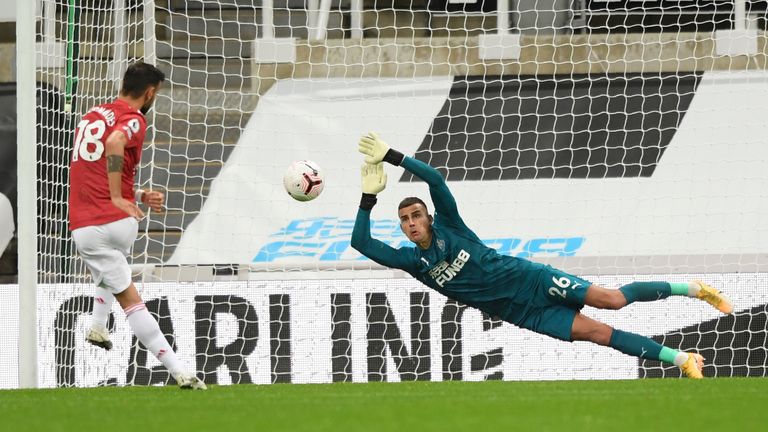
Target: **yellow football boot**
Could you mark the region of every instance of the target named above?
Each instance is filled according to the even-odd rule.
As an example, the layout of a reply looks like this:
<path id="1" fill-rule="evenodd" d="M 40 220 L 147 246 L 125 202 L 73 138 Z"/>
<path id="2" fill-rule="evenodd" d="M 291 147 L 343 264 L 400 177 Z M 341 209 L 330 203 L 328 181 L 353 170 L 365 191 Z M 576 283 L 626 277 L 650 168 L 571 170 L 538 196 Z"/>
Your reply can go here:
<path id="1" fill-rule="evenodd" d="M 725 314 L 731 314 L 734 310 L 734 306 L 731 300 L 721 292 L 701 281 L 693 281 L 701 287 L 696 297 L 701 300 L 705 301 Z"/>
<path id="2" fill-rule="evenodd" d="M 680 366 L 681 370 L 686 377 L 694 379 L 702 379 L 703 377 L 702 371 L 704 359 L 701 355 L 697 354 L 690 353 L 686 353 L 688 356 L 688 358 L 684 364 Z"/>

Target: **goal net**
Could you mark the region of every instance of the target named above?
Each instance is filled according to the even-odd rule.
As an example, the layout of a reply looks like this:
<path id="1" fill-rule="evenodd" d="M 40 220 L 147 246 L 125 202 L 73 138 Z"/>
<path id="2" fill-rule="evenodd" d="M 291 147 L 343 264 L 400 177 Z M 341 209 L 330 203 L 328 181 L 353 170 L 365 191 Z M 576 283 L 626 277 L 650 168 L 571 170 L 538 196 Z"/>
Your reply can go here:
<path id="1" fill-rule="evenodd" d="M 130 257 L 142 295 L 179 355 L 209 383 L 622 378 L 679 376 L 678 370 L 585 343 L 564 343 L 514 327 L 433 292 L 402 272 L 381 268 L 349 246 L 360 194 L 358 136 L 374 130 L 395 149 L 435 166 L 446 177 L 465 221 L 485 243 L 505 254 L 545 263 L 613 289 L 634 280 L 707 281 L 732 296 L 738 311 L 726 317 L 701 302 L 682 298 L 632 305 L 620 311 L 583 310 L 585 314 L 622 329 L 649 336 L 669 347 L 703 353 L 706 376 L 766 376 L 768 280 L 768 153 L 763 142 L 768 133 L 768 75 L 766 71 L 765 2 L 531 1 L 296 0 L 144 1 L 128 0 L 69 2 L 46 0 L 37 3 L 39 278 L 38 295 L 39 373 L 41 386 L 167 383 L 169 376 L 132 335 L 116 304 L 111 327 L 115 349 L 105 354 L 82 340 L 92 305 L 90 281 L 67 233 L 67 169 L 74 125 L 87 109 L 115 98 L 124 67 L 139 59 L 158 65 L 168 76 L 147 119 L 149 126 L 137 185 L 166 192 L 167 211 L 147 213 Z M 372 212 L 372 235 L 395 248 L 409 244 L 397 221 L 397 203 L 406 196 L 420 196 L 433 209 L 426 185 L 397 167 L 388 166 L 389 183 Z M 314 160 L 323 170 L 325 191 L 312 202 L 295 201 L 283 190 L 282 176 L 291 161 Z"/>

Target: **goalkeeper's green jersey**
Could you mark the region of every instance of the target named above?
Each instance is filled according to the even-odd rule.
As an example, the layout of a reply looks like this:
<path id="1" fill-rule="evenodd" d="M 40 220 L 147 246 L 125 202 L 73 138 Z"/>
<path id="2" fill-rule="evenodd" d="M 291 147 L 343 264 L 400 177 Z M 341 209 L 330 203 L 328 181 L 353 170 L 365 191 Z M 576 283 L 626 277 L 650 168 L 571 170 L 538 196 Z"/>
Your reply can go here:
<path id="1" fill-rule="evenodd" d="M 448 297 L 514 323 L 523 319 L 533 299 L 538 275 L 545 266 L 524 259 L 499 254 L 496 250 L 485 245 L 460 217 L 456 202 L 441 174 L 429 165 L 409 157 L 405 157 L 401 166 L 428 184 L 435 211 L 432 229 L 432 240 L 428 250 L 417 247 L 403 247 L 396 249 L 370 236 L 370 210 L 359 209 L 352 236 L 352 245 L 365 256 L 382 265 L 403 270 L 431 288 Z"/>

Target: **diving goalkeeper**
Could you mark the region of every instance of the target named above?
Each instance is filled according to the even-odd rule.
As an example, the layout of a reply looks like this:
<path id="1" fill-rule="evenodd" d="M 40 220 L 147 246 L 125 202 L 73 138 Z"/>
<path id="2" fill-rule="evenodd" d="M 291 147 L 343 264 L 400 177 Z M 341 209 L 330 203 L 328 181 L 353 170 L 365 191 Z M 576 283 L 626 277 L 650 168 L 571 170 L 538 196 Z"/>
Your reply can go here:
<path id="1" fill-rule="evenodd" d="M 636 301 L 653 301 L 676 295 L 694 297 L 707 302 L 725 314 L 733 313 L 733 304 L 726 296 L 704 283 L 633 282 L 614 291 L 595 285 L 586 280 L 548 266 L 520 258 L 504 255 L 485 245 L 465 223 L 459 214 L 456 202 L 440 173 L 431 166 L 392 149 L 373 132 L 360 138 L 358 150 L 366 156 L 362 171 L 362 196 L 353 231 L 351 245 L 362 254 L 382 265 L 403 270 L 424 284 L 444 295 L 518 326 L 565 341 L 588 341 L 613 348 L 628 355 L 675 364 L 688 378 L 702 378 L 703 358 L 700 354 L 683 352 L 663 346 L 647 337 L 616 329 L 579 313 L 584 305 L 616 310 Z M 426 204 L 420 198 L 408 197 L 401 201 L 398 210 L 401 230 L 415 246 L 396 249 L 370 236 L 370 213 L 377 201 L 376 195 L 385 189 L 386 179 L 382 161 L 402 167 L 427 183 L 435 209 L 434 217 L 429 214 Z"/>

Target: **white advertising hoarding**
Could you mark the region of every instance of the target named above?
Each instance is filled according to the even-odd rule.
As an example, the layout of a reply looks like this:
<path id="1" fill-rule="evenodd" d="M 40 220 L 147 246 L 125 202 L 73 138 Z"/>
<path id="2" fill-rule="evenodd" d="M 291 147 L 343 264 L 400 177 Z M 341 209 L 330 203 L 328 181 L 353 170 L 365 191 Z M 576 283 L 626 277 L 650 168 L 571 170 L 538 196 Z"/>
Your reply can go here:
<path id="1" fill-rule="evenodd" d="M 211 382 L 268 384 L 274 382 L 310 383 L 422 380 L 485 380 L 622 379 L 664 375 L 658 364 L 640 364 L 637 359 L 587 342 L 565 343 L 482 316 L 478 311 L 461 307 L 410 279 L 347 279 L 343 280 L 247 281 L 142 284 L 142 294 L 182 359 Z M 768 302 L 768 277 L 764 274 L 727 274 L 719 275 L 655 275 L 649 279 L 680 281 L 702 276 L 731 295 L 738 307 L 735 316 L 724 316 L 703 302 L 681 297 L 632 305 L 617 312 L 585 308 L 584 313 L 621 329 L 653 337 L 675 348 L 697 350 L 709 359 L 705 373 L 712 375 L 765 375 L 766 346 L 753 343 L 766 335 L 765 307 Z M 70 385 L 85 386 L 165 383 L 168 376 L 152 356 L 137 348 L 122 312 L 114 305 L 113 350 L 107 352 L 84 343 L 92 302 L 92 286 L 84 285 L 41 285 L 38 292 L 39 350 L 39 382 L 42 387 Z M 0 291 L 5 311 L 0 337 L 3 342 L 0 387 L 11 388 L 17 386 L 16 337 L 18 333 L 16 286 L 4 286 Z M 631 277 L 593 277 L 595 283 L 615 287 L 631 282 Z"/>

